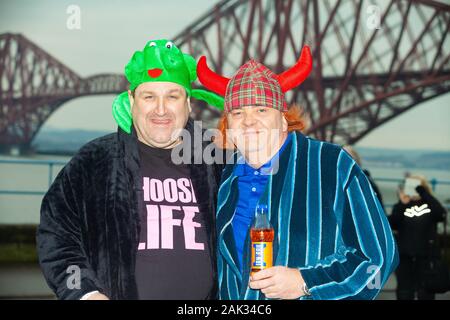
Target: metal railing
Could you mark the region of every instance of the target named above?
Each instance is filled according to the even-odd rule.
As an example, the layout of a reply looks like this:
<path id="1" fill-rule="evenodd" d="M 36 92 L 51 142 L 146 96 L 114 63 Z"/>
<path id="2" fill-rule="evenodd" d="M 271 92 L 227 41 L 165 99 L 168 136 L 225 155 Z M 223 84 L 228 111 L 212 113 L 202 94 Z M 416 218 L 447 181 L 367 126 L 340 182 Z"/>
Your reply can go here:
<path id="1" fill-rule="evenodd" d="M 54 166 L 63 166 L 68 162 L 59 160 L 41 160 L 19 159 L 0 159 L 0 165 L 4 164 L 29 165 L 48 166 L 48 185 L 47 190 L 53 182 Z M 48 191 L 46 190 L 39 191 L 33 190 L 4 190 L 0 189 L 0 195 L 4 194 L 15 195 L 43 195 Z M 429 181 L 431 185 L 433 191 L 435 191 L 438 185 L 450 185 L 450 181 L 443 180 L 439 180 L 435 178 L 431 178 Z M 384 182 L 399 183 L 403 181 L 403 179 L 378 177 L 372 179 L 376 182 Z M 390 208 L 395 204 L 385 204 L 385 207 Z M 443 204 L 448 209 L 450 209 L 450 204 Z"/>
<path id="2" fill-rule="evenodd" d="M 429 180 L 429 182 L 431 185 L 433 191 L 435 191 L 438 184 L 450 185 L 450 181 L 440 180 L 438 180 L 434 178 L 433 178 Z M 398 183 L 403 181 L 402 179 L 390 178 L 372 178 L 377 182 L 389 182 Z"/>
<path id="3" fill-rule="evenodd" d="M 40 160 L 18 159 L 0 159 L 0 165 L 3 164 L 27 165 L 46 166 L 48 167 L 48 185 L 47 189 L 49 188 L 53 181 L 54 166 L 59 165 L 64 166 L 68 162 L 57 160 Z M 39 191 L 35 190 L 4 190 L 0 189 L 0 194 L 19 195 L 43 195 L 48 191 L 46 190 Z"/>
<path id="4" fill-rule="evenodd" d="M 444 180 L 439 180 L 435 178 L 432 178 L 428 181 L 430 184 L 433 192 L 435 192 L 438 185 L 450 185 L 450 181 Z M 375 182 L 381 182 L 400 183 L 404 181 L 403 179 L 396 178 L 372 177 Z M 394 206 L 394 203 L 385 204 L 385 208 L 390 208 Z M 443 206 L 448 210 L 450 209 L 450 204 L 444 203 L 443 202 Z"/>

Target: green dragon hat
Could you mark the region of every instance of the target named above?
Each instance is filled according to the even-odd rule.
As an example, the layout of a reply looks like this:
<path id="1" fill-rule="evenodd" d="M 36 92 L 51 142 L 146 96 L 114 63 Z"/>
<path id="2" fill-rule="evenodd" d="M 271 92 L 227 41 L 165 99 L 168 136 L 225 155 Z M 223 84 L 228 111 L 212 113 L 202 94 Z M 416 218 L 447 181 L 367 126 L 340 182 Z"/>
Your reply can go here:
<path id="1" fill-rule="evenodd" d="M 192 89 L 191 83 L 197 79 L 197 63 L 193 57 L 180 51 L 171 41 L 165 40 L 153 40 L 148 42 L 142 51 L 136 51 L 133 55 L 131 59 L 125 67 L 125 76 L 130 84 L 130 90 L 133 90 L 141 84 L 147 82 L 172 82 L 180 85 L 185 88 L 188 96 L 198 99 L 203 100 L 209 104 L 223 111 L 223 98 L 216 94 L 205 90 L 197 89 Z M 132 119 L 130 103 L 127 90 L 118 95 L 113 102 L 113 116 L 119 126 L 127 133 L 131 133 Z"/>

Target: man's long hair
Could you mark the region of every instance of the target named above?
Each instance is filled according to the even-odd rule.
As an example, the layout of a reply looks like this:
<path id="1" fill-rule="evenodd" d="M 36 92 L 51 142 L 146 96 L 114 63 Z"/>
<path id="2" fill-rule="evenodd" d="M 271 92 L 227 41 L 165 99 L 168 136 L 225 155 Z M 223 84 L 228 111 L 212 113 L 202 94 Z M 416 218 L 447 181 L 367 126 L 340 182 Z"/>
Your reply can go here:
<path id="1" fill-rule="evenodd" d="M 282 113 L 287 121 L 288 125 L 288 132 L 297 131 L 303 132 L 309 125 L 309 118 L 307 114 L 299 105 L 295 104 L 289 107 L 288 111 Z M 217 127 L 220 133 L 220 136 L 215 137 L 214 142 L 218 147 L 225 149 L 234 149 L 235 147 L 233 143 L 227 138 L 226 131 L 228 128 L 227 117 L 226 113 L 223 113 L 218 123 Z"/>

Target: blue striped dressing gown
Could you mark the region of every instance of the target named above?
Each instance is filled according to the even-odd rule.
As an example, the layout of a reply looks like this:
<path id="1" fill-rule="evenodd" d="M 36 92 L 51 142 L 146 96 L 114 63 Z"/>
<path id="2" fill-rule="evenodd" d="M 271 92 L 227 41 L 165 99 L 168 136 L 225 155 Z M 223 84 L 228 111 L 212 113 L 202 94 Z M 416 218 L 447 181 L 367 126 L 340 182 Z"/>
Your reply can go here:
<path id="1" fill-rule="evenodd" d="M 274 256 L 274 265 L 299 269 L 312 295 L 300 299 L 374 299 L 398 264 L 398 251 L 393 235 L 384 212 L 366 176 L 352 158 L 339 146 L 307 137 L 298 132 L 292 134 L 291 142 L 280 156 L 279 172 L 270 176 L 267 189 L 259 201 L 268 203 L 270 221 L 275 230 L 275 237 L 273 246 Z M 243 261 L 244 265 L 243 272 L 239 270 L 232 226 L 232 222 L 238 197 L 238 179 L 233 173 L 235 165 L 229 164 L 224 168 L 218 196 L 217 223 L 218 249 L 217 253 L 218 267 L 219 295 L 221 299 L 246 299 L 255 300 L 266 299 L 261 290 L 253 290 L 248 287 L 250 267 L 250 240 L 247 232 Z M 235 153 L 234 158 L 235 164 L 239 155 Z"/>

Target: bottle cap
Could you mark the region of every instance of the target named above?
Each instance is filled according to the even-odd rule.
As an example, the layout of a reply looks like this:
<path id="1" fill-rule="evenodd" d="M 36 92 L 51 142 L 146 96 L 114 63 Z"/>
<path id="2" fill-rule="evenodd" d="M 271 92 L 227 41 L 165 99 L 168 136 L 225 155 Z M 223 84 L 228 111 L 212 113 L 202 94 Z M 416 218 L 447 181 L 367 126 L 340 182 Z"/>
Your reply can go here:
<path id="1" fill-rule="evenodd" d="M 259 204 L 256 206 L 256 210 L 257 212 L 266 213 L 268 212 L 268 205 L 264 204 Z"/>

